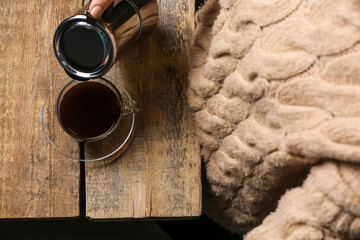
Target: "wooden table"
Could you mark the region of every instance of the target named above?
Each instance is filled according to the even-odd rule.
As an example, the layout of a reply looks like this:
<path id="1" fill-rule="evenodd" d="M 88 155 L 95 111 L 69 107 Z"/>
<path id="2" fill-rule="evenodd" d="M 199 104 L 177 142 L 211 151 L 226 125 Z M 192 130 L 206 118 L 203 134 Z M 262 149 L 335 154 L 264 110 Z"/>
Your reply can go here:
<path id="1" fill-rule="evenodd" d="M 62 20 L 76 12 L 85 3 L 80 0 L 1 0 L 0 5 L 0 97 L 0 215 L 0 219 L 29 218 L 67 218 L 80 216 L 80 201 L 86 208 L 85 215 L 92 219 L 112 219 L 196 217 L 201 214 L 201 191 L 199 146 L 195 139 L 191 115 L 187 107 L 185 94 L 188 67 L 187 54 L 190 38 L 194 29 L 194 0 L 159 0 L 160 16 L 157 28 L 151 36 L 132 45 L 122 53 L 121 58 L 108 75 L 119 79 L 134 98 L 138 100 L 141 108 L 136 123 L 136 130 L 131 144 L 121 157 L 108 161 L 80 164 L 61 155 L 49 145 L 41 129 L 41 107 L 47 95 L 54 86 L 66 76 L 53 54 L 52 40 L 55 29 Z M 74 154 L 80 154 L 79 145 L 64 141 L 61 146 Z M 92 155 L 85 144 L 84 154 Z M 80 197 L 81 188 L 84 192 L 84 197 Z"/>

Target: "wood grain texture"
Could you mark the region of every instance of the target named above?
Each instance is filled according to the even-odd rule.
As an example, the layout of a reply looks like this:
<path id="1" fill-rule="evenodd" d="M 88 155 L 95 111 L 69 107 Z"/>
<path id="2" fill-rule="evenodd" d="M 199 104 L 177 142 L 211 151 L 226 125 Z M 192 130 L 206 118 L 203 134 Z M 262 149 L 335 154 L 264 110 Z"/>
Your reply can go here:
<path id="1" fill-rule="evenodd" d="M 80 0 L 26 0 L 1 0 L 0 5 L 0 126 L 0 152 L 1 156 L 0 165 L 0 218 L 40 218 L 63 217 L 74 217 L 79 215 L 79 166 L 77 162 L 67 159 L 55 151 L 47 142 L 41 128 L 41 107 L 47 95 L 54 86 L 66 76 L 53 54 L 52 41 L 54 32 L 59 23 L 82 5 Z M 77 147 L 64 142 L 62 147 L 75 154 L 79 151 Z M 54 131 L 59 131 L 55 127 Z"/>
<path id="2" fill-rule="evenodd" d="M 159 0 L 160 17 L 157 27 L 150 37 L 142 39 L 128 47 L 120 54 L 118 63 L 114 66 L 109 74 L 111 77 L 119 79 L 132 96 L 138 101 L 141 109 L 137 115 L 136 130 L 131 143 L 126 152 L 119 157 L 96 163 L 86 163 L 86 215 L 92 219 L 143 218 L 154 217 L 159 218 L 192 217 L 201 215 L 201 179 L 200 174 L 201 164 L 198 144 L 194 135 L 192 118 L 186 102 L 185 91 L 187 83 L 187 75 L 188 69 L 187 54 L 190 38 L 194 29 L 194 1 L 176 0 Z M 118 139 L 106 142 L 100 147 L 94 148 L 91 144 L 85 145 L 85 156 L 90 157 L 114 146 L 122 137 L 120 131 Z M 128 122 L 123 123 L 123 128 Z"/>

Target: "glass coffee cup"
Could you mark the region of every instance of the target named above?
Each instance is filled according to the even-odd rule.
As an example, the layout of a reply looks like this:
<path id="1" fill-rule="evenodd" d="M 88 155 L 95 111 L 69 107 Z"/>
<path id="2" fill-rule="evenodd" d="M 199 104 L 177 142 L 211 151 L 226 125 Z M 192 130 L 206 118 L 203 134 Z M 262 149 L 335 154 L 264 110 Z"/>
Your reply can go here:
<path id="1" fill-rule="evenodd" d="M 123 153 L 131 143 L 135 130 L 135 125 L 137 113 L 139 109 L 137 103 L 123 86 L 123 82 L 108 76 L 104 76 L 97 79 L 92 79 L 84 82 L 66 78 L 61 81 L 50 91 L 45 100 L 41 112 L 42 130 L 49 144 L 59 153 L 73 160 L 88 162 L 103 160 Z M 111 103 L 112 107 L 106 106 L 103 103 Z M 98 112 L 91 112 L 93 108 Z M 85 114 L 78 114 L 85 110 Z M 64 115 L 64 112 L 73 114 Z M 99 128 L 95 131 L 94 126 Z M 95 124 L 92 127 L 90 123 Z M 86 126 L 81 126 L 85 124 L 89 124 Z M 95 94 L 91 93 L 96 90 Z M 85 101 L 86 105 L 82 105 Z M 80 154 L 82 150 L 84 154 Z M 86 154 L 84 151 L 86 147 Z"/>
<path id="2" fill-rule="evenodd" d="M 137 102 L 132 100 L 130 101 L 124 101 L 122 96 L 116 86 L 106 79 L 104 78 L 98 78 L 83 82 L 72 80 L 63 87 L 58 96 L 56 103 L 56 116 L 61 126 L 65 132 L 78 141 L 87 142 L 99 141 L 110 135 L 118 126 L 121 118 L 136 112 L 139 110 Z"/>

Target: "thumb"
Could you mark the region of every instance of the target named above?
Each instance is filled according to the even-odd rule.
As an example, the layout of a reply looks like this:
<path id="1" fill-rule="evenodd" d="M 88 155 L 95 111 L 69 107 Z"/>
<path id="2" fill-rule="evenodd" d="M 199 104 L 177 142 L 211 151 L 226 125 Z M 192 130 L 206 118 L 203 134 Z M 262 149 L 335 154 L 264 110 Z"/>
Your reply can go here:
<path id="1" fill-rule="evenodd" d="M 91 15 L 95 18 L 99 18 L 104 11 L 113 1 L 114 0 L 93 0 L 90 5 L 89 7 L 89 11 Z"/>

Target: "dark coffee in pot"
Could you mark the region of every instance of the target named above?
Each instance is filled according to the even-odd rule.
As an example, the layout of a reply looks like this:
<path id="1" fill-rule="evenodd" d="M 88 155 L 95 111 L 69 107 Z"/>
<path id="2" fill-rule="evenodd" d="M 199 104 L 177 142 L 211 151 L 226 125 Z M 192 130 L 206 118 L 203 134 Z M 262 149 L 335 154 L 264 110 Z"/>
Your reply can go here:
<path id="1" fill-rule="evenodd" d="M 99 33 L 92 29 L 86 28 L 76 25 L 71 28 L 67 29 L 61 36 L 59 50 L 66 61 L 70 63 L 75 69 L 86 72 L 87 71 L 91 71 L 99 67 L 106 57 L 105 52 L 105 43 Z"/>

